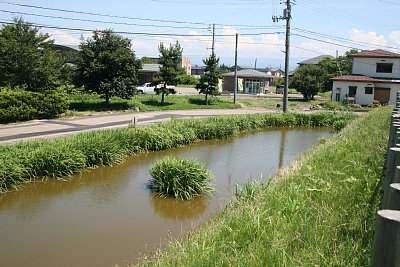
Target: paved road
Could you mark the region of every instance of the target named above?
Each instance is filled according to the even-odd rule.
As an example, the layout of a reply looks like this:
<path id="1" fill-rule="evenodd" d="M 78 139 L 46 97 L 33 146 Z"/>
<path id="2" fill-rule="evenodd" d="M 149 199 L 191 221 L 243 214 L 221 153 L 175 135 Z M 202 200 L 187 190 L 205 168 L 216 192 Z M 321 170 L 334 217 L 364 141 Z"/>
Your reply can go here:
<path id="1" fill-rule="evenodd" d="M 0 144 L 13 143 L 21 141 L 44 138 L 51 138 L 74 134 L 79 132 L 86 131 L 122 127 L 126 127 L 135 121 L 137 126 L 169 120 L 172 118 L 204 117 L 222 115 L 246 114 L 265 113 L 275 112 L 274 111 L 263 109 L 253 109 L 237 109 L 231 110 L 227 109 L 221 110 L 183 110 L 175 111 L 147 112 L 141 113 L 139 112 L 89 116 L 80 118 L 60 120 L 37 120 L 25 123 L 5 125 L 0 126 Z"/>

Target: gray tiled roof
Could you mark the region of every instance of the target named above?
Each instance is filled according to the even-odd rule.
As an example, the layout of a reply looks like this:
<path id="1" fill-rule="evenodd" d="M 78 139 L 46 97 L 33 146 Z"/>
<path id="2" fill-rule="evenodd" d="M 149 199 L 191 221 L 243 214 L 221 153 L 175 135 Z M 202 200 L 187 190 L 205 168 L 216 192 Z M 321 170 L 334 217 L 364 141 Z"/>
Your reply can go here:
<path id="1" fill-rule="evenodd" d="M 143 64 L 141 70 L 138 71 L 143 72 L 159 72 L 160 68 L 161 65 L 159 64 Z"/>
<path id="2" fill-rule="evenodd" d="M 327 55 L 322 55 L 309 59 L 303 61 L 298 63 L 299 65 L 303 65 L 318 64 L 322 59 L 327 58 L 334 58 L 333 56 Z"/>
<path id="3" fill-rule="evenodd" d="M 240 78 L 275 78 L 274 76 L 266 74 L 262 72 L 252 69 L 245 69 L 243 70 L 237 71 L 237 76 Z M 230 77 L 234 76 L 234 72 L 232 72 L 224 74 L 224 76 Z"/>

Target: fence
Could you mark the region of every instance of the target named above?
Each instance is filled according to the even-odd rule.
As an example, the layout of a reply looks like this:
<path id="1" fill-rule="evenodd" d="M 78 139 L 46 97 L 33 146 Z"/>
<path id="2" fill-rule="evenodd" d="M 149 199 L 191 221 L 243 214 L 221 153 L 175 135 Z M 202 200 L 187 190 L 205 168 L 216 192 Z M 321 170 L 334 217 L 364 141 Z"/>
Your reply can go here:
<path id="1" fill-rule="evenodd" d="M 393 111 L 391 118 L 385 173 L 385 178 L 383 184 L 383 195 L 381 207 L 377 215 L 371 265 L 373 267 L 389 267 L 400 266 L 400 92 L 397 92 L 396 105 Z"/>

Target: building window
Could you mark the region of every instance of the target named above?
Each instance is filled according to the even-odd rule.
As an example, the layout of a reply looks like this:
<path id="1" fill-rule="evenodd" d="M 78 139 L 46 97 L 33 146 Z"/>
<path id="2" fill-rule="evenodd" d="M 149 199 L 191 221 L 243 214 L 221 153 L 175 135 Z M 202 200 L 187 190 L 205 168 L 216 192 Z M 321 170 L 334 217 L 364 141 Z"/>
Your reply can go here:
<path id="1" fill-rule="evenodd" d="M 245 92 L 248 93 L 254 93 L 254 94 L 258 93 L 262 93 L 265 86 L 265 84 L 263 80 L 253 79 L 245 79 Z"/>
<path id="2" fill-rule="evenodd" d="M 355 97 L 357 90 L 357 86 L 349 86 L 349 92 L 348 96 L 351 97 Z"/>
<path id="3" fill-rule="evenodd" d="M 373 94 L 373 87 L 365 87 L 365 94 Z"/>
<path id="4" fill-rule="evenodd" d="M 393 65 L 392 63 L 377 63 L 376 68 L 376 72 L 379 73 L 392 73 Z"/>
<path id="5" fill-rule="evenodd" d="M 336 101 L 340 101 L 341 92 L 341 88 L 336 88 L 336 95 L 335 99 Z"/>

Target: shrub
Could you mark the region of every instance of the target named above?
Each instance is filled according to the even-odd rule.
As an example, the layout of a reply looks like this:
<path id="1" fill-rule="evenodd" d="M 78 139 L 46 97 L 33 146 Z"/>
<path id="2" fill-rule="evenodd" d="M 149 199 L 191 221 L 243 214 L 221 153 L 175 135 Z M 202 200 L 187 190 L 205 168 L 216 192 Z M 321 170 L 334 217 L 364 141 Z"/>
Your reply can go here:
<path id="1" fill-rule="evenodd" d="M 0 94 L 0 123 L 5 123 L 30 120 L 35 119 L 46 119 L 53 118 L 64 112 L 68 109 L 68 100 L 65 94 L 59 91 L 49 91 L 42 93 L 23 91 L 2 91 Z"/>
<path id="2" fill-rule="evenodd" d="M 320 105 L 328 109 L 333 110 L 340 110 L 344 109 L 343 105 L 339 102 L 335 101 L 327 101 L 320 103 Z"/>
<path id="3" fill-rule="evenodd" d="M 162 196 L 173 196 L 177 198 L 187 200 L 203 193 L 211 192 L 212 190 L 210 183 L 212 176 L 206 168 L 204 164 L 196 161 L 176 158 L 165 158 L 156 162 L 151 169 L 150 173 L 153 178 L 151 181 L 151 188 L 156 191 Z"/>
<path id="4" fill-rule="evenodd" d="M 189 85 L 195 85 L 199 83 L 199 79 L 196 78 L 190 75 L 186 74 L 182 74 L 177 77 L 178 79 L 178 84 Z"/>
<path id="5" fill-rule="evenodd" d="M 63 92 L 54 90 L 53 91 L 49 91 L 44 93 L 45 94 L 38 94 L 39 98 L 39 104 L 38 109 L 37 118 L 42 119 L 48 119 L 57 117 L 58 115 L 67 111 L 69 106 L 69 104 L 67 96 Z"/>
<path id="6" fill-rule="evenodd" d="M 338 132 L 342 130 L 343 128 L 347 126 L 347 124 L 351 121 L 343 119 L 341 120 L 336 121 L 333 123 L 333 127 L 336 132 Z"/>

